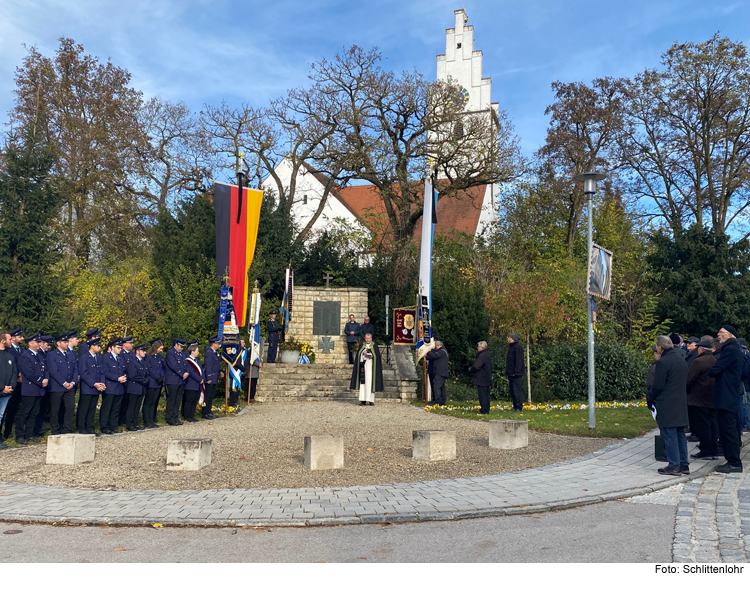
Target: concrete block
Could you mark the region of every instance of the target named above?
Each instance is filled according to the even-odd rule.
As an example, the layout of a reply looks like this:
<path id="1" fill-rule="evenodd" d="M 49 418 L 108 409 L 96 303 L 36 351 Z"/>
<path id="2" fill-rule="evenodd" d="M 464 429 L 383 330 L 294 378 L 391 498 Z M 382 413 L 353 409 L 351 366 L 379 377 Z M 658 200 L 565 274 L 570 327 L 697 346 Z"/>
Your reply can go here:
<path id="1" fill-rule="evenodd" d="M 528 446 L 528 421 L 506 420 L 491 420 L 489 423 L 489 445 L 491 448 L 504 449 L 518 449 Z"/>
<path id="2" fill-rule="evenodd" d="M 412 456 L 414 460 L 437 461 L 456 460 L 456 436 L 455 432 L 436 430 L 414 430 L 413 435 Z"/>
<path id="3" fill-rule="evenodd" d="M 170 440 L 168 444 L 167 459 L 166 469 L 169 471 L 196 471 L 211 463 L 212 455 L 212 439 L 208 438 L 202 439 L 178 439 Z"/>
<path id="4" fill-rule="evenodd" d="M 323 470 L 340 469 L 344 467 L 344 444 L 342 436 L 322 435 L 315 436 L 306 436 L 304 440 L 304 465 L 311 470 Z"/>
<path id="5" fill-rule="evenodd" d="M 86 434 L 64 434 L 62 435 L 50 435 L 47 441 L 47 451 L 46 464 L 74 465 L 93 462 L 95 457 L 95 436 Z"/>

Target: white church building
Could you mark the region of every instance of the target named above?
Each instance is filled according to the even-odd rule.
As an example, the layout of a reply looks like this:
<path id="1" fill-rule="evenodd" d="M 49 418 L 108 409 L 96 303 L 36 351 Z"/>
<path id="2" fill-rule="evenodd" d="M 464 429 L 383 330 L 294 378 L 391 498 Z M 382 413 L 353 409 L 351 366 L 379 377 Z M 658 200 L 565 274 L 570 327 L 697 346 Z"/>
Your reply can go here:
<path id="1" fill-rule="evenodd" d="M 482 51 L 474 49 L 473 26 L 467 24 L 468 18 L 463 8 L 454 12 L 454 27 L 446 30 L 446 42 L 445 53 L 437 56 L 437 79 L 457 84 L 464 101 L 466 114 L 486 113 L 497 118 L 498 103 L 491 103 L 491 80 L 482 76 Z M 498 217 L 498 197 L 499 189 L 497 185 L 481 185 L 467 190 L 460 196 L 438 200 L 436 234 L 448 235 L 457 232 L 475 236 Z M 368 220 L 373 218 L 372 214 L 385 214 L 385 210 L 376 188 L 370 185 L 354 185 L 335 189 L 330 191 L 323 211 L 314 224 L 308 241 L 314 240 L 335 221 L 339 220 L 351 228 L 359 228 L 369 231 Z M 307 165 L 299 169 L 296 182 L 295 201 L 292 207 L 292 214 L 299 228 L 305 227 L 317 210 L 324 192 L 325 178 Z M 292 164 L 284 159 L 275 170 L 285 187 L 291 184 Z M 263 190 L 275 190 L 276 184 L 270 176 L 262 184 Z"/>

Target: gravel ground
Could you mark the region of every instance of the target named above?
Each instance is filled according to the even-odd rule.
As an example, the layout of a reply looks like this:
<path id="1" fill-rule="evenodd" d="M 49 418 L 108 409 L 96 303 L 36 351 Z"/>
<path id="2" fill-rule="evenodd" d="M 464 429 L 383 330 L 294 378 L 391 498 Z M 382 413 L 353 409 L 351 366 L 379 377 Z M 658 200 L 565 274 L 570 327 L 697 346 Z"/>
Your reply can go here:
<path id="1" fill-rule="evenodd" d="M 404 404 L 379 402 L 373 407 L 362 407 L 350 402 L 255 403 L 244 415 L 185 425 L 97 438 L 96 462 L 78 467 L 45 465 L 46 444 L 0 452 L 0 480 L 94 488 L 190 490 L 232 488 L 285 488 L 365 485 L 480 476 L 537 467 L 582 456 L 619 441 L 615 439 L 574 437 L 530 432 L 528 448 L 510 451 L 491 449 L 488 445 L 488 425 L 484 422 L 434 415 Z M 213 438 L 213 463 L 198 472 L 167 472 L 165 466 L 168 440 L 176 438 L 205 438 Z M 345 448 L 345 468 L 333 471 L 310 471 L 303 466 L 303 442 L 306 435 L 326 434 L 343 435 Z M 411 459 L 412 429 L 437 429 L 455 431 L 457 436 L 457 460 L 449 462 L 420 462 Z"/>

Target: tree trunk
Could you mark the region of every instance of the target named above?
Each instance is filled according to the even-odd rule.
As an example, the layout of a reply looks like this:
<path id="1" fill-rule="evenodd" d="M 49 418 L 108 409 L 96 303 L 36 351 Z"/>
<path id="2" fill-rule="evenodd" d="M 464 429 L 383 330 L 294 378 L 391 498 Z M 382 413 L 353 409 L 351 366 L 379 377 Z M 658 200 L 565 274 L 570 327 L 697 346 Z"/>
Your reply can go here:
<path id="1" fill-rule="evenodd" d="M 532 401 L 531 383 L 530 374 L 530 338 L 527 332 L 526 339 L 527 343 L 526 354 L 526 360 L 527 382 L 528 400 L 528 404 L 531 405 Z"/>

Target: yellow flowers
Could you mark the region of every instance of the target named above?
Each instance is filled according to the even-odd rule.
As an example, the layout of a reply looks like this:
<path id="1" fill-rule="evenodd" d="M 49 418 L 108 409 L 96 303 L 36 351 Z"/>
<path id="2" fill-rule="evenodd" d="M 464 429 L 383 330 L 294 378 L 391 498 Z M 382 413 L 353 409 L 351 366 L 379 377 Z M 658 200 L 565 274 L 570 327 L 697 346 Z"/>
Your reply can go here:
<path id="1" fill-rule="evenodd" d="M 588 404 L 584 403 L 575 403 L 557 404 L 546 403 L 542 404 L 525 404 L 522 411 L 541 411 L 548 412 L 552 410 L 584 410 L 588 409 Z M 646 400 L 636 400 L 638 401 L 620 402 L 597 402 L 594 408 L 634 408 L 647 407 Z M 438 405 L 425 406 L 425 411 L 429 411 L 438 408 L 442 410 L 455 411 L 477 410 L 481 407 L 475 405 L 458 406 L 450 405 L 438 406 Z M 490 406 L 491 410 L 506 411 L 512 410 L 512 406 L 508 404 L 497 404 Z"/>

